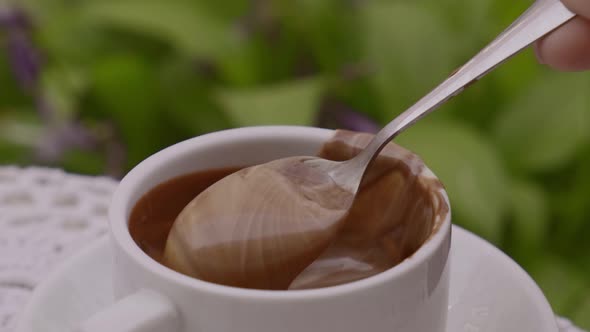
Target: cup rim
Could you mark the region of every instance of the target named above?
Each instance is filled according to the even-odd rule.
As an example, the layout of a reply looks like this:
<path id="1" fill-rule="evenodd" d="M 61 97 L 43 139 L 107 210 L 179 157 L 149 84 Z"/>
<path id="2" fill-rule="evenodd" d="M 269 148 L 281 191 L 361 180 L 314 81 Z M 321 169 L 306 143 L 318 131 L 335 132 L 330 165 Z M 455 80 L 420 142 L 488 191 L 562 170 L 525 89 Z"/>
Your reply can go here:
<path id="1" fill-rule="evenodd" d="M 383 284 L 402 275 L 409 273 L 420 267 L 422 262 L 426 261 L 444 247 L 445 240 L 451 236 L 451 207 L 448 196 L 444 188 L 439 189 L 448 207 L 448 212 L 436 230 L 414 254 L 388 270 L 367 278 L 339 285 L 313 289 L 281 291 L 252 289 L 241 288 L 217 284 L 190 277 L 175 271 L 157 262 L 142 251 L 132 238 L 129 232 L 126 211 L 135 188 L 141 184 L 145 174 L 160 167 L 175 156 L 186 154 L 194 150 L 212 143 L 219 144 L 225 142 L 229 143 L 238 139 L 251 138 L 272 138 L 278 135 L 295 139 L 327 140 L 335 130 L 312 127 L 296 126 L 256 126 L 230 129 L 214 132 L 191 138 L 168 147 L 154 154 L 141 162 L 130 171 L 122 180 L 115 191 L 109 210 L 109 218 L 111 237 L 114 241 L 113 245 L 119 246 L 122 251 L 142 267 L 162 279 L 207 293 L 236 297 L 244 297 L 265 300 L 288 300 L 321 298 L 356 292 Z M 432 177 L 436 177 L 424 163 L 424 170 Z"/>

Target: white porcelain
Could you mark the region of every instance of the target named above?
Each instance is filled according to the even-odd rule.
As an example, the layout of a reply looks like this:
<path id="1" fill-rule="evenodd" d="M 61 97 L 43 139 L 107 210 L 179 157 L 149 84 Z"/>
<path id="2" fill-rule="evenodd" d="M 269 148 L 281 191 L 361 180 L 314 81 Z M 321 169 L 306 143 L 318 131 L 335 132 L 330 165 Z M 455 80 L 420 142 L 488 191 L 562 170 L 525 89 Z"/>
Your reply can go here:
<path id="1" fill-rule="evenodd" d="M 284 292 L 241 289 L 209 283 L 182 275 L 155 262 L 139 249 L 129 234 L 127 223 L 132 208 L 141 196 L 156 185 L 171 178 L 198 170 L 257 164 L 284 157 L 302 155 L 315 155 L 324 143 L 333 135 L 333 131 L 319 128 L 274 126 L 242 128 L 213 133 L 194 138 L 167 148 L 142 162 L 123 179 L 115 193 L 109 212 L 114 258 L 113 276 L 115 297 L 122 300 L 79 326 L 75 331 L 86 332 L 160 332 L 164 330 L 168 332 L 275 332 L 326 331 L 357 332 L 365 329 L 372 332 L 413 332 L 418 331 L 443 332 L 446 319 L 448 296 L 448 273 L 447 262 L 451 233 L 450 214 L 442 220 L 436 232 L 414 255 L 394 268 L 373 277 L 343 285 L 319 289 Z M 434 177 L 426 168 L 423 176 Z M 125 316 L 125 324 L 117 324 L 121 319 Z"/>
<path id="2" fill-rule="evenodd" d="M 509 258 L 497 249 L 478 237 L 454 225 L 450 257 L 450 292 L 448 314 L 447 332 L 530 332 L 557 332 L 553 314 L 546 300 L 536 285 L 526 273 Z M 15 332 L 69 332 L 76 325 L 113 303 L 114 299 L 112 288 L 112 257 L 109 239 L 98 241 L 70 260 L 46 279 L 35 291 L 26 309 L 21 316 L 20 324 Z"/>

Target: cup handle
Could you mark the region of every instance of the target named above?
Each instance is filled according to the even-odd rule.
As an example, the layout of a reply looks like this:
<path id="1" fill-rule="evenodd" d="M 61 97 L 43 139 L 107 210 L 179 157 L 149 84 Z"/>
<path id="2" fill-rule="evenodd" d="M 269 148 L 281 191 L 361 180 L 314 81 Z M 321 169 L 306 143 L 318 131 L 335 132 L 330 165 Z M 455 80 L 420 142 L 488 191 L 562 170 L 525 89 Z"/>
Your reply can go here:
<path id="1" fill-rule="evenodd" d="M 179 332 L 179 315 L 171 301 L 163 295 L 151 290 L 142 289 L 137 292 L 122 299 L 100 312 L 91 317 L 73 330 L 75 332 L 160 332 L 164 331 L 171 332 Z"/>

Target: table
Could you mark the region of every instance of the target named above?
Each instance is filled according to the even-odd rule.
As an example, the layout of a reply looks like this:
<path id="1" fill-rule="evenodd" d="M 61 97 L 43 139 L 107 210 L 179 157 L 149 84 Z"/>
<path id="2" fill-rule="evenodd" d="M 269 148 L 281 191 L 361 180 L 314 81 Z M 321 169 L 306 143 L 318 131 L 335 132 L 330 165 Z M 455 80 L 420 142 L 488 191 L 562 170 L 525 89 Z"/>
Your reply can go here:
<path id="1" fill-rule="evenodd" d="M 50 271 L 85 245 L 108 234 L 107 215 L 110 198 L 117 185 L 115 180 L 104 177 L 93 177 L 69 174 L 57 169 L 34 167 L 25 168 L 0 166 L 0 332 L 13 332 L 20 312 L 23 309 L 35 288 Z M 565 319 L 557 318 L 561 332 L 582 332 Z"/>

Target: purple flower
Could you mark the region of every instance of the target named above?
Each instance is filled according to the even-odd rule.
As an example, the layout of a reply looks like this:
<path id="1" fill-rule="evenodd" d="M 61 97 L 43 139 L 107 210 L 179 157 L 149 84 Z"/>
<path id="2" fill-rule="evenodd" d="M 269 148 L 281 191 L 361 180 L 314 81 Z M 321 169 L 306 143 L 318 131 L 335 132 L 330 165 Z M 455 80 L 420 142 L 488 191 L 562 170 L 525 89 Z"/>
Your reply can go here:
<path id="1" fill-rule="evenodd" d="M 378 124 L 367 116 L 363 114 L 350 109 L 339 109 L 336 114 L 336 121 L 342 129 L 346 129 L 354 131 L 372 133 L 377 133 L 381 127 Z"/>
<path id="2" fill-rule="evenodd" d="M 16 79 L 24 90 L 30 91 L 34 90 L 38 83 L 40 70 L 40 58 L 26 34 L 20 31 L 11 31 L 8 35 L 8 54 L 11 67 Z"/>
<path id="3" fill-rule="evenodd" d="M 45 121 L 51 121 L 52 115 L 52 108 L 44 97 L 40 87 L 41 59 L 40 54 L 34 45 L 30 37 L 30 32 L 33 27 L 28 17 L 23 11 L 15 9 L 0 10 L 0 29 L 5 31 L 8 59 L 15 79 L 22 89 L 30 94 L 34 99 L 39 113 Z"/>
<path id="4" fill-rule="evenodd" d="M 0 10 L 0 28 L 4 29 L 15 28 L 26 28 L 30 27 L 30 22 L 26 16 L 23 12 L 19 10 L 14 10 L 6 9 L 4 10 Z"/>
<path id="5" fill-rule="evenodd" d="M 340 101 L 332 98 L 327 98 L 322 101 L 318 116 L 317 123 L 320 127 L 344 129 L 361 132 L 372 133 L 377 133 L 380 129 L 380 125 L 368 116 L 362 113 L 357 111 Z"/>
<path id="6" fill-rule="evenodd" d="M 86 150 L 90 150 L 96 147 L 97 143 L 97 139 L 83 126 L 75 121 L 64 125 L 51 127 L 48 130 L 40 141 L 37 147 L 37 158 L 43 161 L 55 162 L 62 156 L 65 151 L 74 148 L 78 148 Z"/>
<path id="7" fill-rule="evenodd" d="M 0 12 L 0 28 L 6 32 L 8 57 L 13 72 L 16 79 L 23 89 L 30 91 L 35 89 L 39 81 L 40 65 L 40 56 L 33 45 L 29 37 L 30 23 L 22 11 L 14 10 L 5 10 Z"/>

